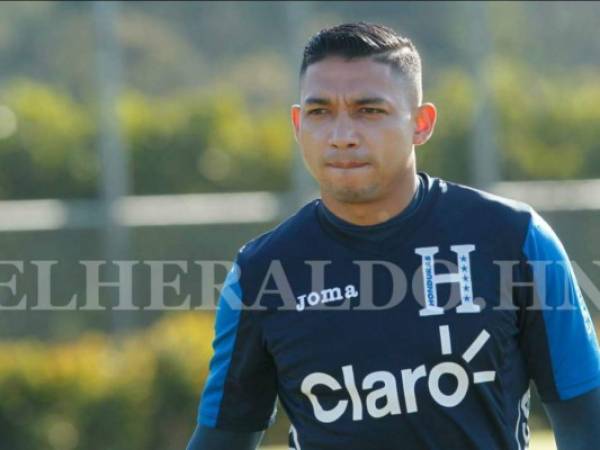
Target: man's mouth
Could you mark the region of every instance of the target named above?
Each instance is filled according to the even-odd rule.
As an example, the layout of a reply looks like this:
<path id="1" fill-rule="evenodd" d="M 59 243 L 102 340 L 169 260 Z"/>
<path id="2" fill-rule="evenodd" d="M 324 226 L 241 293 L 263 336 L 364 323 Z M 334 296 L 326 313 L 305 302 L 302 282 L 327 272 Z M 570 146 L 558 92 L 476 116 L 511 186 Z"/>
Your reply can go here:
<path id="1" fill-rule="evenodd" d="M 326 166 L 341 169 L 351 169 L 363 167 L 369 165 L 369 163 L 362 161 L 355 161 L 349 160 L 351 161 L 340 161 L 330 162 L 326 163 Z"/>

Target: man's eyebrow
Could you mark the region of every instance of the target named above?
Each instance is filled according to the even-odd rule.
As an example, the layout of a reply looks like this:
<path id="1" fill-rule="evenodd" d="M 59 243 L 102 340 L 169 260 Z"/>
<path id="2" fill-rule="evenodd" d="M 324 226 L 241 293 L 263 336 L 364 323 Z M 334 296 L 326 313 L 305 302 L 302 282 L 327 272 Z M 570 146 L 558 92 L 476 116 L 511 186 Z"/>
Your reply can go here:
<path id="1" fill-rule="evenodd" d="M 305 99 L 304 103 L 308 105 L 308 104 L 325 105 L 330 105 L 331 101 L 328 99 L 320 97 L 309 97 Z"/>
<path id="2" fill-rule="evenodd" d="M 358 106 L 369 104 L 382 104 L 387 103 L 387 100 L 381 97 L 362 97 L 352 101 L 352 103 Z M 331 105 L 332 101 L 330 99 L 322 97 L 307 97 L 304 102 L 307 105 Z"/>
<path id="3" fill-rule="evenodd" d="M 356 99 L 353 103 L 359 106 L 369 104 L 380 104 L 387 103 L 387 102 L 384 98 L 378 97 L 363 97 L 365 98 L 360 98 Z"/>

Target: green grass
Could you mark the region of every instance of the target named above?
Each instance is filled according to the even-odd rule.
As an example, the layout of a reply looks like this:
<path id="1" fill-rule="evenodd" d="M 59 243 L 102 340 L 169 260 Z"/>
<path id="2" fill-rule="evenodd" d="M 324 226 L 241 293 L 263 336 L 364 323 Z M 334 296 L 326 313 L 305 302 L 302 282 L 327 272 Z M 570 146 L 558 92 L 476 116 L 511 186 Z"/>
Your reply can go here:
<path id="1" fill-rule="evenodd" d="M 529 450 L 556 450 L 554 439 L 552 432 L 548 431 L 543 431 L 534 433 L 533 432 Z M 263 450 L 288 450 L 288 446 L 271 446 L 269 447 L 263 447 Z"/>

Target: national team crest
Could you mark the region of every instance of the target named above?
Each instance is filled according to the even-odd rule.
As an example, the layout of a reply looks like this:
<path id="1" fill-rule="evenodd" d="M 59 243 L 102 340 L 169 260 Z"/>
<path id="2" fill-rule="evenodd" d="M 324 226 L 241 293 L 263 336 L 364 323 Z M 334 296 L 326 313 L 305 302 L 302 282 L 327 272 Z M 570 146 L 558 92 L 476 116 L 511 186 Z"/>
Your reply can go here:
<path id="1" fill-rule="evenodd" d="M 458 271 L 453 273 L 441 274 L 436 274 L 435 269 L 435 256 L 439 251 L 439 247 L 435 246 L 429 247 L 420 247 L 415 249 L 415 253 L 421 256 L 422 260 L 422 272 L 425 302 L 425 306 L 419 312 L 419 316 L 425 316 L 440 315 L 444 314 L 444 309 L 438 305 L 437 288 L 437 284 L 448 283 L 458 283 L 460 287 L 460 298 L 461 304 L 455 309 L 459 313 L 476 313 L 481 311 L 481 307 L 473 302 L 474 296 L 473 291 L 470 258 L 470 253 L 476 249 L 475 244 L 467 244 L 463 245 L 453 245 L 449 248 L 456 254 Z"/>

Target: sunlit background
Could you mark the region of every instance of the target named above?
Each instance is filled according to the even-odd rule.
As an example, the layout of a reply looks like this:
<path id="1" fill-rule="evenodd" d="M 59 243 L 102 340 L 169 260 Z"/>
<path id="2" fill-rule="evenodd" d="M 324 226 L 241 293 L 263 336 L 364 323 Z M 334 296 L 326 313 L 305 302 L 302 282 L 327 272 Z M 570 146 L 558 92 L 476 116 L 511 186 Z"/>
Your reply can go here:
<path id="1" fill-rule="evenodd" d="M 420 169 L 452 181 L 465 183 L 529 202 L 550 222 L 586 276 L 584 290 L 587 295 L 600 283 L 598 231 L 600 227 L 600 41 L 597 37 L 600 3 L 546 2 L 196 2 L 2 2 L 0 12 L 0 261 L 22 261 L 22 266 L 0 263 L 0 450 L 182 450 L 195 425 L 196 409 L 211 353 L 213 312 L 189 312 L 206 294 L 197 260 L 231 260 L 242 243 L 270 228 L 316 195 L 293 142 L 287 111 L 297 95 L 297 76 L 303 44 L 318 29 L 346 21 L 362 20 L 383 23 L 412 38 L 423 58 L 425 99 L 438 105 L 439 121 L 433 140 L 418 151 Z M 39 311 L 39 261 L 53 261 L 51 302 L 65 307 L 76 293 L 81 303 L 86 295 L 84 260 L 178 261 L 188 265 L 180 293 L 165 290 L 166 303 L 174 309 L 190 294 L 192 304 L 177 311 L 152 310 L 148 267 L 134 270 L 132 303 L 145 310 L 118 311 L 116 289 L 102 288 L 100 301 L 106 311 Z M 535 450 L 552 449 L 541 404 L 535 399 L 531 420 Z M 264 445 L 285 445 L 287 420 L 281 407 L 278 421 L 267 435 Z M 102 272 L 105 280 L 118 280 L 119 274 L 113 264 Z M 182 272 L 174 266 L 164 277 L 172 279 Z M 215 276 L 222 281 L 227 269 L 220 267 Z M 588 295 L 593 315 L 599 311 Z"/>

